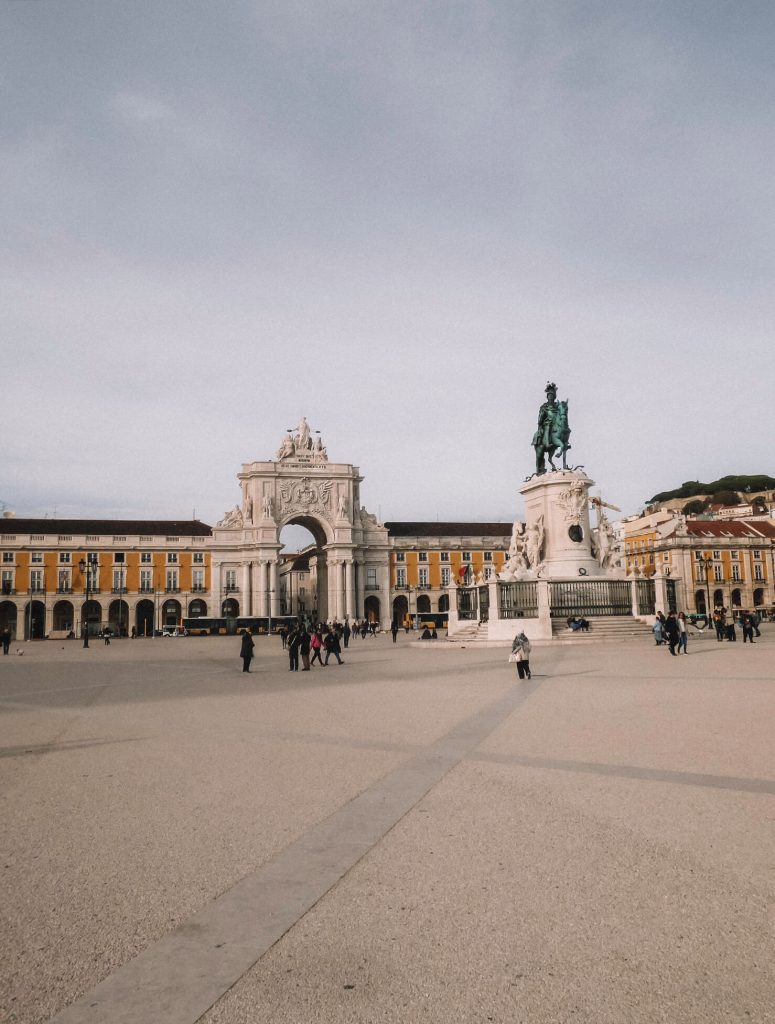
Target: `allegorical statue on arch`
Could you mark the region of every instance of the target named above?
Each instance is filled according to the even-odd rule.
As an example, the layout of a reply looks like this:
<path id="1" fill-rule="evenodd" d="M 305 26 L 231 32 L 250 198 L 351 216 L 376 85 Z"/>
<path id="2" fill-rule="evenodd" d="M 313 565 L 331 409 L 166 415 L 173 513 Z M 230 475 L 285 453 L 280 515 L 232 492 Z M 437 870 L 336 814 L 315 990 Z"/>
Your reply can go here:
<path id="1" fill-rule="evenodd" d="M 327 450 L 323 445 L 319 432 L 315 431 L 315 438 L 306 419 L 303 415 L 296 430 L 289 430 L 282 440 L 276 456 L 278 461 L 293 460 L 307 462 L 328 462 Z"/>

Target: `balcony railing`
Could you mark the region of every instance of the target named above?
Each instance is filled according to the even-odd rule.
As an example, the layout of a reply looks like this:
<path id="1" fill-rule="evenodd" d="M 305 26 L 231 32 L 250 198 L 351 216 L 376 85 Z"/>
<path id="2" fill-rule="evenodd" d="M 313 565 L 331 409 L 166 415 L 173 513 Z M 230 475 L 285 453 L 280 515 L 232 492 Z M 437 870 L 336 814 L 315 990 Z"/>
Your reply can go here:
<path id="1" fill-rule="evenodd" d="M 239 590 L 236 584 L 228 584 L 223 587 L 223 592 L 227 594 L 231 593 L 235 593 Z"/>
<path id="2" fill-rule="evenodd" d="M 380 589 L 379 584 L 368 584 L 367 582 L 364 589 L 367 591 L 376 591 Z"/>
<path id="3" fill-rule="evenodd" d="M 146 594 L 150 593 L 154 593 L 154 586 L 147 584 L 141 584 L 139 588 L 139 592 Z"/>
<path id="4" fill-rule="evenodd" d="M 11 595 L 16 594 L 16 588 L 8 586 L 2 586 L 2 595 Z"/>
<path id="5" fill-rule="evenodd" d="M 206 587 L 203 585 L 192 585 L 191 591 L 195 593 L 201 593 L 206 591 Z"/>
<path id="6" fill-rule="evenodd" d="M 67 586 L 57 587 L 56 593 L 60 594 L 72 594 L 72 587 Z"/>
<path id="7" fill-rule="evenodd" d="M 180 591 L 180 587 L 178 586 L 175 586 L 171 587 L 166 587 L 165 589 L 165 593 L 179 593 Z"/>
<path id="8" fill-rule="evenodd" d="M 416 588 L 418 590 L 428 590 L 432 589 L 430 584 L 428 583 L 419 583 Z"/>

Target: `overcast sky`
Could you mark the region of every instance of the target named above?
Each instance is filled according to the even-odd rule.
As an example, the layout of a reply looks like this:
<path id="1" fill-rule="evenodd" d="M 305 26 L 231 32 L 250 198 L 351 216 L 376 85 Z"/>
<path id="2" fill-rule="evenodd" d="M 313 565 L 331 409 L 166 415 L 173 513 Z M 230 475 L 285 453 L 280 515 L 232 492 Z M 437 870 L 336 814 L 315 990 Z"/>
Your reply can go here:
<path id="1" fill-rule="evenodd" d="M 548 378 L 570 402 L 573 464 L 583 464 L 606 499 L 631 513 L 656 491 L 732 473 L 772 473 L 775 293 L 773 285 L 775 8 L 771 1 L 569 2 L 200 2 L 196 0 L 6 0 L 0 6 L 0 232 L 2 448 L 0 499 L 20 515 L 198 517 L 211 524 L 240 499 L 236 475 L 244 461 L 271 459 L 285 430 L 305 414 L 333 459 L 361 467 L 363 502 L 383 519 L 510 520 L 522 509 L 517 487 L 533 469 L 532 432 Z"/>

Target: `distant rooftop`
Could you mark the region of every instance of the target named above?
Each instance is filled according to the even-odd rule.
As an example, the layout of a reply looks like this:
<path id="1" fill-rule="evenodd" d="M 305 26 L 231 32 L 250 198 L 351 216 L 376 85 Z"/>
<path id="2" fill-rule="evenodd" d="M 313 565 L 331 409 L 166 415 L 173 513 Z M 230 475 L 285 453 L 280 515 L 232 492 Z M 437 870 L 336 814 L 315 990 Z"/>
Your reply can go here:
<path id="1" fill-rule="evenodd" d="M 0 522 L 0 535 L 34 534 L 43 535 L 79 535 L 183 536 L 187 537 L 202 536 L 210 536 L 212 531 L 210 526 L 197 520 L 147 520 L 79 519 L 32 518 L 1 517 Z"/>
<path id="2" fill-rule="evenodd" d="M 482 536 L 503 537 L 510 537 L 513 527 L 513 522 L 503 523 L 440 522 L 396 522 L 384 523 L 390 535 L 394 537 L 416 537 Z"/>
<path id="3" fill-rule="evenodd" d="M 712 538 L 754 538 L 775 539 L 775 524 L 766 520 L 747 521 L 743 520 L 687 520 L 686 525 L 689 535 Z"/>

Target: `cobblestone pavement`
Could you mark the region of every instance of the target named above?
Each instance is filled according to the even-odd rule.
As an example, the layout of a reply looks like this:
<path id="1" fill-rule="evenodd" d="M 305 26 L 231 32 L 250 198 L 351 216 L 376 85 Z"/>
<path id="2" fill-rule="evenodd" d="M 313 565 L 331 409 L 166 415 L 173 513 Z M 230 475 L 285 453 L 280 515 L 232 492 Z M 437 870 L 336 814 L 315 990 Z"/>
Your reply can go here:
<path id="1" fill-rule="evenodd" d="M 278 640 L 259 638 L 252 674 L 242 674 L 238 638 L 173 638 L 96 644 L 85 652 L 77 642 L 17 644 L 0 661 L 0 789 L 3 825 L 0 1019 L 11 1024 L 98 1022 L 102 1024 L 246 1024 L 256 1022 L 501 1022 L 597 1024 L 775 1022 L 773 891 L 775 887 L 775 626 L 764 626 L 757 648 L 693 635 L 688 656 L 673 657 L 649 641 L 534 649 L 532 681 L 519 683 L 504 651 L 433 645 L 412 648 L 405 634 L 351 642 L 342 664 L 291 675 Z"/>

